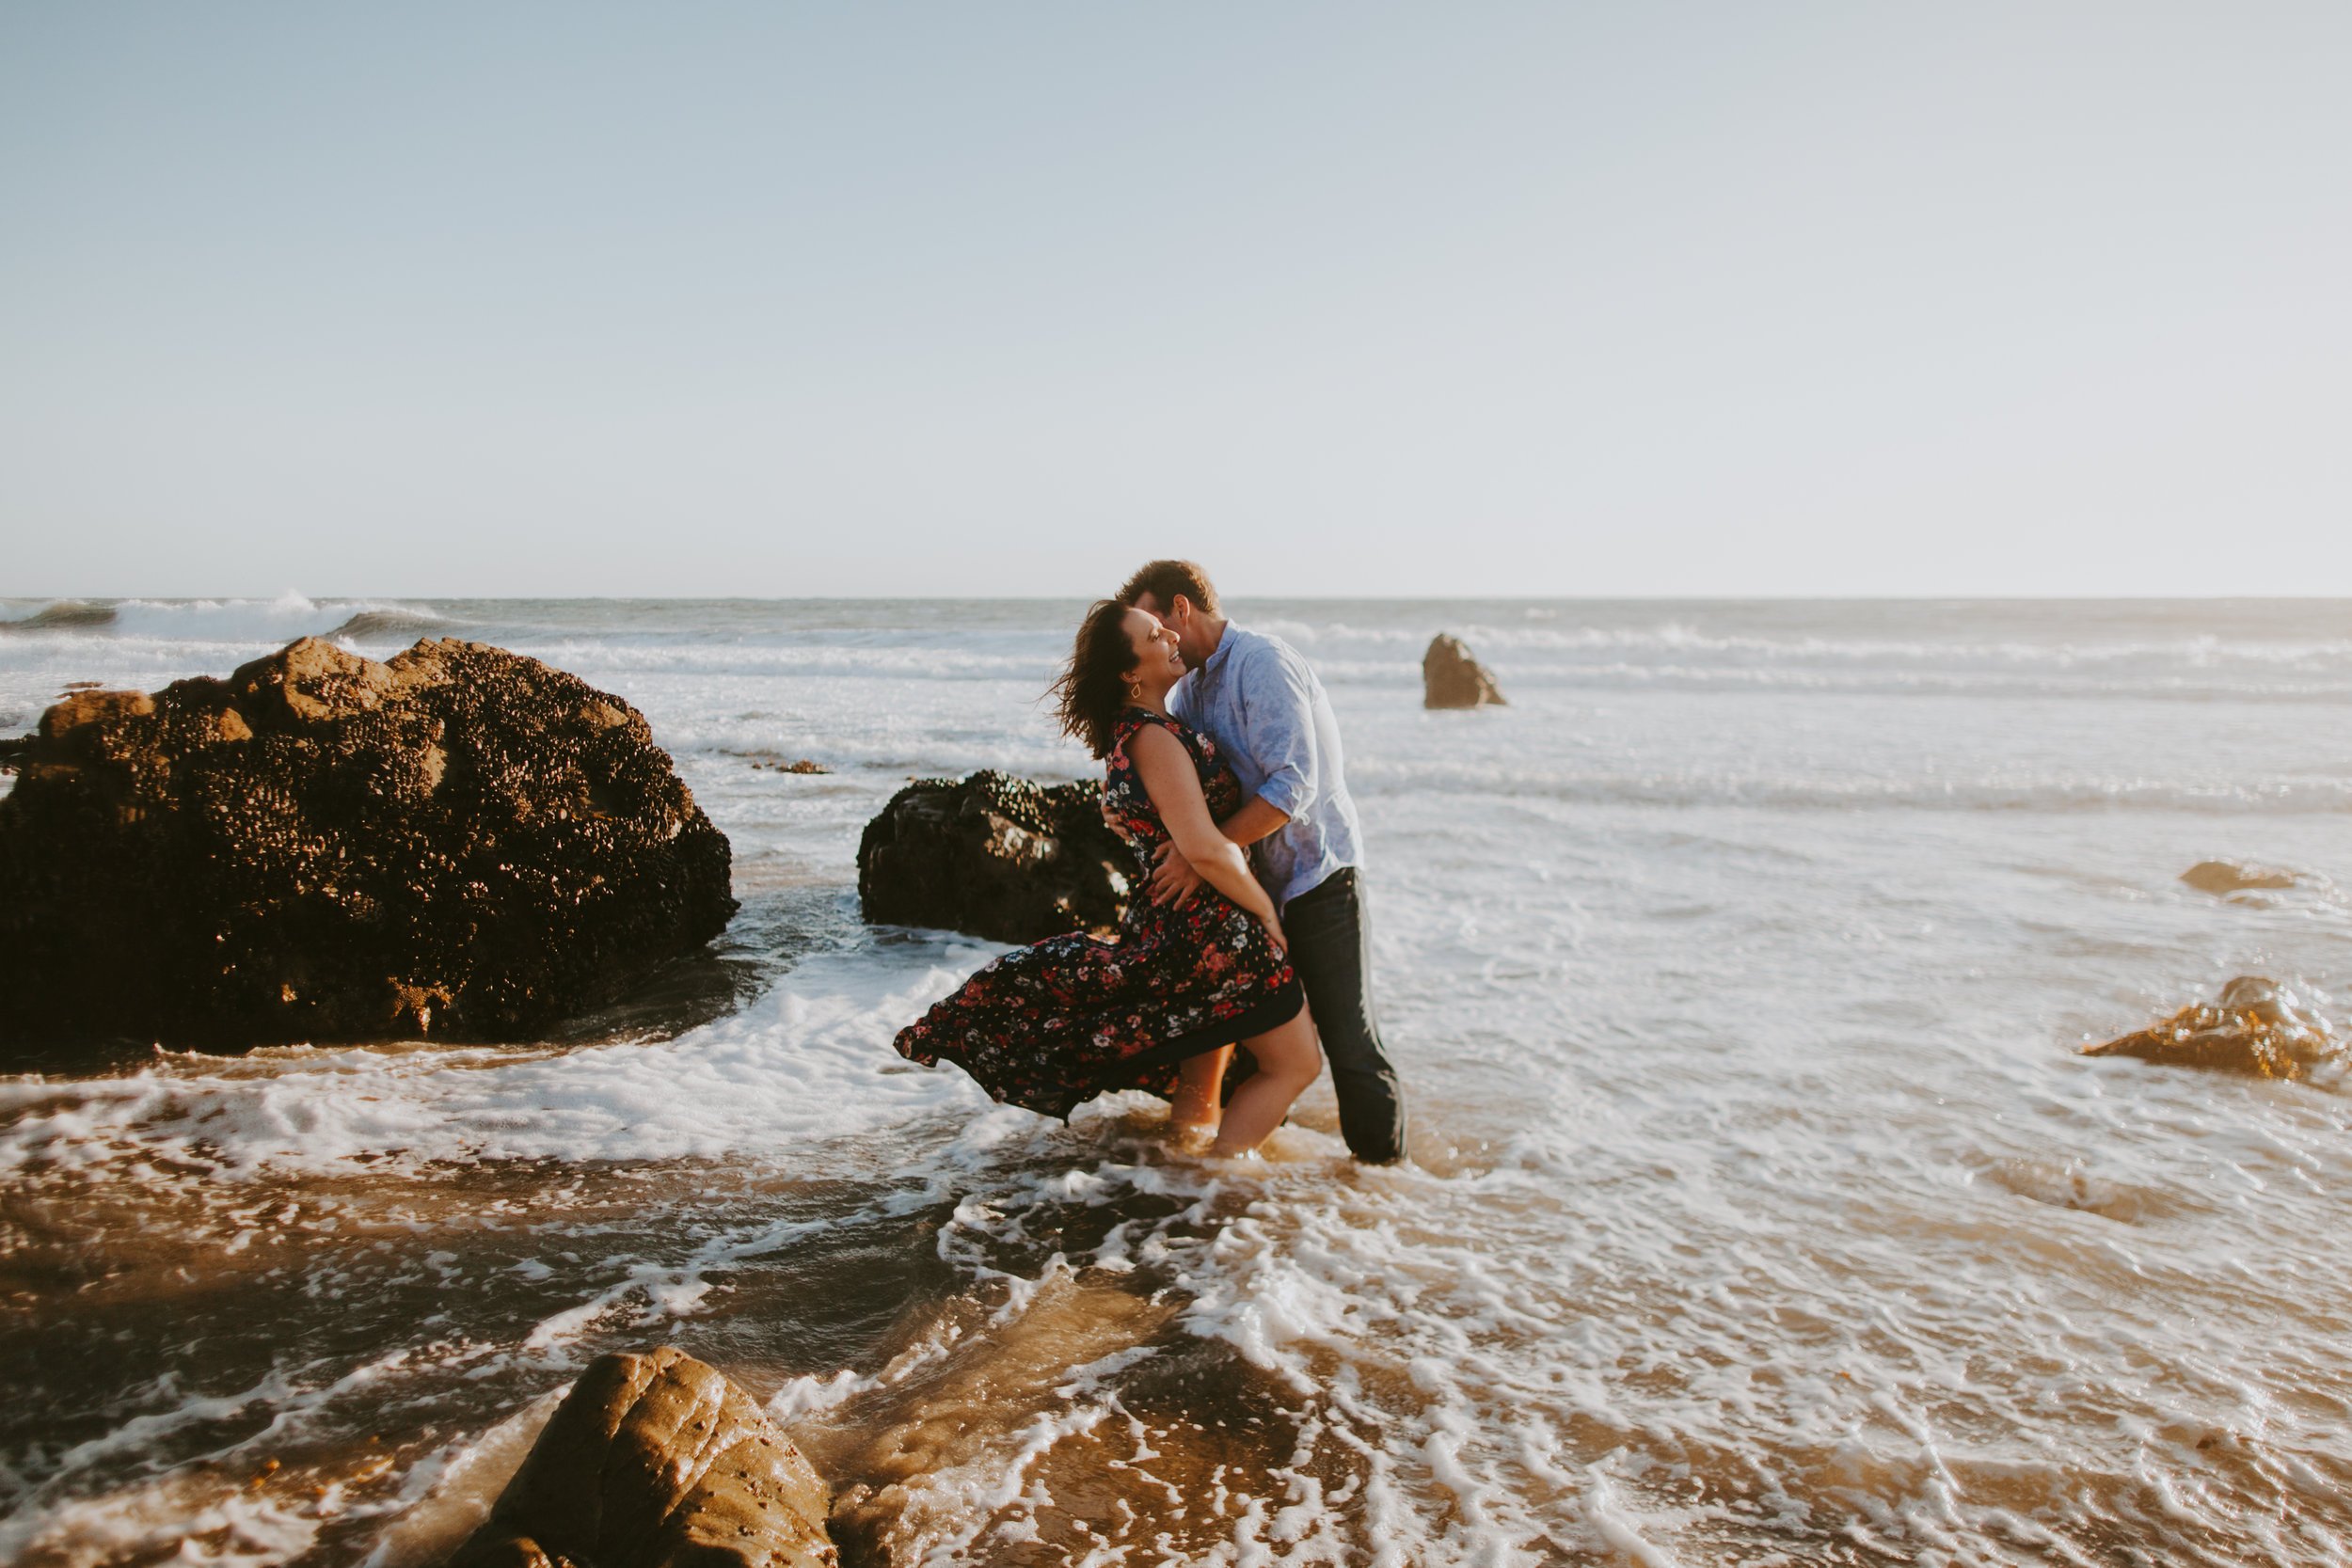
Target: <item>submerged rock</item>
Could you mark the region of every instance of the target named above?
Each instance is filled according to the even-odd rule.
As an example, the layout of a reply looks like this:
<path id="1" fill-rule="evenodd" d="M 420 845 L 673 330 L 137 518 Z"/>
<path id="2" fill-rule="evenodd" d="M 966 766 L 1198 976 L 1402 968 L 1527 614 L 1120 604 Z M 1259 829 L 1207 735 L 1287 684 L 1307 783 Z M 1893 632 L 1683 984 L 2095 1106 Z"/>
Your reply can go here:
<path id="1" fill-rule="evenodd" d="M 1102 820 L 1100 785 L 1089 782 L 1050 786 L 986 769 L 961 780 L 920 780 L 904 786 L 865 829 L 858 854 L 860 899 L 866 918 L 872 922 L 949 928 L 994 941 L 1027 943 L 1073 930 L 1106 930 L 1118 925 L 1128 895 L 1128 850 Z"/>
<path id="2" fill-rule="evenodd" d="M 717 936 L 732 914 L 729 848 L 628 704 L 534 660 L 478 643 L 428 640 L 381 664 L 308 638 L 220 679 L 183 679 L 157 693 L 79 691 L 50 709 L 19 757 L 20 781 L 0 805 L 0 985 L 12 1004 L 0 1017 L 0 1042 L 52 1045 L 122 1036 L 218 1048 L 278 1041 L 418 1037 L 530 1038 L 564 1016 L 610 1003 L 669 959 Z"/>
<path id="3" fill-rule="evenodd" d="M 114 624 L 118 617 L 116 609 L 112 605 L 87 601 L 56 601 L 24 617 L 0 621 L 0 632 L 93 629 Z"/>
<path id="4" fill-rule="evenodd" d="M 1435 709 L 1466 708 L 1490 705 L 1506 705 L 1493 675 L 1470 655 L 1466 645 L 1458 638 L 1442 633 L 1434 638 L 1423 657 L 1424 707 Z"/>
<path id="5" fill-rule="evenodd" d="M 2181 875 L 2179 880 L 2201 891 L 2223 896 L 2249 890 L 2280 890 L 2296 887 L 2297 879 L 2292 872 L 2275 868 L 2210 860 L 2199 863 Z"/>
<path id="6" fill-rule="evenodd" d="M 2189 1066 L 2275 1079 L 2303 1079 L 2343 1061 L 2346 1047 L 2292 990 L 2264 976 L 2240 976 L 2226 984 L 2215 1004 L 2187 1006 L 2156 1025 L 2084 1050 L 2083 1055 L 2122 1055 L 2165 1065 Z"/>
<path id="7" fill-rule="evenodd" d="M 608 1354 L 592 1363 L 558 1408 L 485 1522 L 449 1560 L 450 1568 L 831 1568 L 838 1560 L 825 1528 L 830 1492 L 808 1462 L 751 1398 L 713 1368 L 666 1345 L 648 1354 Z"/>

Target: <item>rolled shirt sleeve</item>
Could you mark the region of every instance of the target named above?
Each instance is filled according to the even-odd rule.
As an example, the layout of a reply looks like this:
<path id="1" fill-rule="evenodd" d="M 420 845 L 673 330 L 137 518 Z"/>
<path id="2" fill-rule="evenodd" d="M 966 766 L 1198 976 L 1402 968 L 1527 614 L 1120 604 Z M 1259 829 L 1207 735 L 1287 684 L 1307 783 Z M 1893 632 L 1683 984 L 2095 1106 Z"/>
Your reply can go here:
<path id="1" fill-rule="evenodd" d="M 1251 648 L 1252 658 L 1238 674 L 1247 716 L 1248 744 L 1263 779 L 1255 794 L 1294 819 L 1303 816 L 1318 797 L 1319 768 L 1310 673 L 1302 658 L 1285 645 L 1263 643 Z"/>
<path id="2" fill-rule="evenodd" d="M 1360 832 L 1344 777 L 1343 745 L 1327 697 L 1306 659 L 1282 641 L 1229 625 L 1219 648 L 1203 666 L 1184 677 L 1171 694 L 1170 706 L 1184 721 L 1212 736 L 1246 795 L 1263 799 L 1287 815 L 1288 822 L 1248 849 L 1262 880 L 1281 903 L 1319 884 L 1340 867 L 1360 864 Z"/>

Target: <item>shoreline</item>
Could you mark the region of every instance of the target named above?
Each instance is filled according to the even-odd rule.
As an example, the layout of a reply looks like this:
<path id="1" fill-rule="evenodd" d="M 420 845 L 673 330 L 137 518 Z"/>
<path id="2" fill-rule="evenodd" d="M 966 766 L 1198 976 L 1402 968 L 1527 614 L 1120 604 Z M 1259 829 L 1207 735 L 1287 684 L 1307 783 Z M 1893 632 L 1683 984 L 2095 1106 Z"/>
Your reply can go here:
<path id="1" fill-rule="evenodd" d="M 2260 637 L 1984 624 L 1894 645 L 1870 617 L 1781 639 L 1737 616 L 1499 624 L 1468 638 L 1512 706 L 1435 715 L 1419 707 L 1425 624 L 1286 606 L 1277 611 L 1330 678 L 1372 840 L 1384 1028 L 1406 1053 L 1427 1169 L 1379 1174 L 1345 1162 L 1319 1088 L 1265 1181 L 1216 1188 L 1156 1155 L 1154 1112 L 1121 1104 L 1045 1125 L 895 1061 L 888 1035 L 996 949 L 940 933 L 862 931 L 851 893 L 858 830 L 910 774 L 1051 773 L 1064 759 L 1029 704 L 1066 628 L 1009 611 L 730 629 L 699 614 L 563 634 L 570 667 L 638 706 L 737 852 L 739 911 L 719 974 L 575 1040 L 154 1058 L 126 1075 L 0 1084 L 0 1259 L 23 1396 L 0 1422 L 0 1554 L 77 1568 L 129 1542 L 167 1554 L 180 1531 L 225 1562 L 359 1564 L 408 1516 L 415 1563 L 434 1560 L 421 1501 L 602 1350 L 675 1342 L 742 1381 L 871 1519 L 864 1560 L 1155 1558 L 1160 1532 L 1189 1555 L 1565 1559 L 1627 1542 L 1691 1562 L 1835 1556 L 1867 1529 L 1886 1554 L 2013 1549 L 2012 1526 L 2080 1553 L 2245 1553 L 2317 1563 L 2352 1517 L 2294 1478 L 2352 1476 L 2328 1402 L 2352 1400 L 2312 1287 L 2352 1268 L 2341 1212 L 2352 1161 L 2339 1093 L 2073 1054 L 2255 973 L 2278 977 L 2331 1022 L 2352 1015 L 2340 942 L 2352 925 L 2352 822 L 2323 705 L 2351 702 L 2352 649 L 2283 625 Z M 0 710 L 22 711 L 71 676 L 146 689 L 232 658 L 212 635 L 0 641 Z M 2203 861 L 2292 873 L 2288 886 L 2184 884 Z M 753 764 L 804 755 L 835 771 L 803 777 Z"/>

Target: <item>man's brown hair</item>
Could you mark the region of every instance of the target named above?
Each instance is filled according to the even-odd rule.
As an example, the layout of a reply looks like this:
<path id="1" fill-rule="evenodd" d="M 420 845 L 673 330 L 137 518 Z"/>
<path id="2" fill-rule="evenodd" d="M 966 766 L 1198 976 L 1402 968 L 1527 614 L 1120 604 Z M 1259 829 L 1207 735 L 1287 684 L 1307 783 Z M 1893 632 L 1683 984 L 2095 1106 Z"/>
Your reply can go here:
<path id="1" fill-rule="evenodd" d="M 1118 595 L 1119 603 L 1131 606 L 1149 594 L 1163 611 L 1170 608 L 1174 597 L 1181 594 L 1189 600 L 1196 610 L 1213 615 L 1220 613 L 1216 593 L 1203 570 L 1196 562 L 1181 560 L 1158 560 L 1147 563 L 1130 578 Z"/>

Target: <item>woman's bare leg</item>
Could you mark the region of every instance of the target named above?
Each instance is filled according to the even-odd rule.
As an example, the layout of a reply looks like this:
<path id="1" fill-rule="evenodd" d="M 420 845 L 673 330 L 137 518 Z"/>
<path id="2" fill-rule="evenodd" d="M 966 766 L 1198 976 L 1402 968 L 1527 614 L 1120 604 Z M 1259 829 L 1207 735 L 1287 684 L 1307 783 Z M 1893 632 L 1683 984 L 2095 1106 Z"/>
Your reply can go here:
<path id="1" fill-rule="evenodd" d="M 1221 1085 L 1234 1049 L 1231 1044 L 1185 1059 L 1180 1066 L 1180 1084 L 1172 1104 L 1171 1128 L 1179 1135 L 1213 1135 L 1219 1128 L 1222 1115 Z"/>
<path id="2" fill-rule="evenodd" d="M 1245 1042 L 1256 1059 L 1258 1070 L 1240 1086 L 1227 1106 L 1212 1153 L 1220 1156 L 1245 1153 L 1256 1148 L 1279 1124 L 1294 1101 L 1315 1079 L 1323 1067 L 1320 1048 L 1309 1016 L 1303 1008 L 1290 1022 Z"/>

